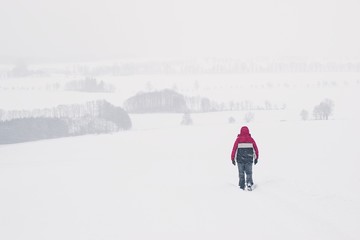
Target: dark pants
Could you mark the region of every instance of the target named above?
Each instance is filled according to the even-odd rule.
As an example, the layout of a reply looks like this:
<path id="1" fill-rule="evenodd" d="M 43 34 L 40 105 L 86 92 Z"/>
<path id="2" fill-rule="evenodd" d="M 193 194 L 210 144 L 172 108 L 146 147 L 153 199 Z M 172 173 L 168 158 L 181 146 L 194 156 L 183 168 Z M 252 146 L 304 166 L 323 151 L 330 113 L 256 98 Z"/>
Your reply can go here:
<path id="1" fill-rule="evenodd" d="M 246 187 L 245 186 L 245 173 L 246 175 L 246 183 L 249 184 L 253 185 L 252 172 L 252 163 L 238 163 L 239 177 L 239 186 L 242 188 Z"/>

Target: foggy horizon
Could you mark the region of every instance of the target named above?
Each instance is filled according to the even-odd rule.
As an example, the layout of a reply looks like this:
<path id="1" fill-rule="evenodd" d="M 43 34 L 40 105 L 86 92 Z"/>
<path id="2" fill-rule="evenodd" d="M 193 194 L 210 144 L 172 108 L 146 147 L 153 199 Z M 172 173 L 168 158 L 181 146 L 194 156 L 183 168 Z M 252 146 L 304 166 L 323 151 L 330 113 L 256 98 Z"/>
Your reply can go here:
<path id="1" fill-rule="evenodd" d="M 288 1 L 282 0 L 236 1 L 232 0 L 220 1 L 204 1 L 200 0 L 170 1 L 162 0 L 148 1 L 142 0 L 118 2 L 114 0 L 89 2 L 84 0 L 53 2 L 42 0 L 27 1 L 23 0 L 14 1 L 4 0 L 0 12 L 0 27 L 2 31 L 0 42 L 0 60 L 5 61 L 23 59 L 46 62 L 69 61 L 78 60 L 87 61 L 121 58 L 194 58 L 217 57 L 242 58 L 263 57 L 275 58 L 291 56 L 310 58 L 360 58 L 360 35 L 357 30 L 357 24 L 360 20 L 358 13 L 360 2 L 335 0 L 327 1 Z"/>

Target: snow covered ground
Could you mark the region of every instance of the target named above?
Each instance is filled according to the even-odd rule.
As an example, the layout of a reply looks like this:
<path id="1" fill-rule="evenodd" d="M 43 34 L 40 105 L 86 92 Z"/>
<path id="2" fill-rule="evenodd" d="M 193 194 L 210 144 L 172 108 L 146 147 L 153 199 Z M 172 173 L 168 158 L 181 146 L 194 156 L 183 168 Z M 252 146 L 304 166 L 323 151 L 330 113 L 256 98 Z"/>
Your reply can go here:
<path id="1" fill-rule="evenodd" d="M 331 98 L 335 100 L 336 115 L 327 121 L 300 121 L 298 108 L 291 109 L 295 102 L 285 98 L 289 111 L 256 112 L 255 120 L 248 125 L 258 145 L 260 153 L 259 163 L 254 168 L 254 179 L 258 187 L 252 192 L 240 191 L 238 187 L 237 168 L 231 164 L 230 155 L 233 142 L 243 123 L 243 112 L 229 112 L 192 114 L 194 126 L 180 126 L 182 114 L 131 115 L 134 126 L 133 130 L 114 134 L 74 137 L 0 146 L 0 239 L 15 240 L 29 239 L 33 240 L 128 239 L 314 239 L 358 239 L 360 235 L 360 173 L 358 138 L 360 131 L 358 109 L 349 105 L 359 103 L 358 88 L 354 87 L 332 89 Z M 0 108 L 13 104 L 10 92 Z M 233 124 L 228 123 L 229 116 L 234 116 L 237 121 Z M 318 94 L 319 101 L 329 94 Z M 35 98 L 32 104 L 36 107 L 40 100 Z M 301 99 L 295 97 L 298 103 L 302 103 Z"/>

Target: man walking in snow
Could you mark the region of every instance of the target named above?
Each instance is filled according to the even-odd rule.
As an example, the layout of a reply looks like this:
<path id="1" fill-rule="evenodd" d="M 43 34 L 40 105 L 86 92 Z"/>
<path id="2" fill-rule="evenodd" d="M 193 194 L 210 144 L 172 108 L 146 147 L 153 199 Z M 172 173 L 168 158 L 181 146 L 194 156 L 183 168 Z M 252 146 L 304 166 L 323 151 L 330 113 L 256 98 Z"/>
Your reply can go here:
<path id="1" fill-rule="evenodd" d="M 239 187 L 244 190 L 245 188 L 245 173 L 246 175 L 246 185 L 247 189 L 251 191 L 253 186 L 252 171 L 252 164 L 257 164 L 259 155 L 258 149 L 255 140 L 251 136 L 249 129 L 245 126 L 243 126 L 240 131 L 240 133 L 237 137 L 233 146 L 231 156 L 232 164 L 234 165 L 238 164 L 239 178 Z"/>

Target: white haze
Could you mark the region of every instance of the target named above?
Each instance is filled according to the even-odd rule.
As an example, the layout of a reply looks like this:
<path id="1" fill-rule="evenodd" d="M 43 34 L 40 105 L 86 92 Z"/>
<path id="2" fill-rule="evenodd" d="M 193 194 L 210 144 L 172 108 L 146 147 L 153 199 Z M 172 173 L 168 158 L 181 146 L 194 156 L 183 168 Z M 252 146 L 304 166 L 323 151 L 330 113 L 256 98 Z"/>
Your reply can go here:
<path id="1" fill-rule="evenodd" d="M 140 57 L 145 58 L 172 57 L 242 57 L 265 56 L 276 57 L 285 56 L 326 57 L 358 57 L 360 52 L 360 36 L 358 30 L 360 2 L 353 0 L 304 0 L 300 1 L 286 0 L 258 0 L 254 1 L 232 0 L 125 0 L 121 1 L 115 0 L 64 0 L 60 1 L 38 0 L 1 0 L 0 15 L 0 58 L 23 58 L 49 60 L 70 60 L 74 59 L 89 60 L 109 58 L 117 58 Z"/>
<path id="2" fill-rule="evenodd" d="M 0 0 L 0 121 L 25 115 L 29 112 L 51 109 L 59 105 L 83 104 L 89 101 L 104 99 L 114 105 L 123 107 L 126 100 L 140 92 L 172 89 L 187 97 L 204 97 L 228 107 L 232 103 L 250 103 L 260 107 L 267 103 L 271 105 L 269 109 L 253 108 L 254 119 L 247 123 L 247 110 L 191 113 L 194 125 L 182 126 L 183 113 L 130 114 L 133 127 L 128 131 L 72 137 L 13 144 L 0 145 L 0 239 L 11 240 L 168 239 L 231 239 L 280 240 L 299 239 L 359 240 L 360 196 L 359 154 L 360 86 L 360 36 L 358 28 L 360 21 L 360 0 L 84 0 Z M 259 163 L 254 168 L 254 179 L 257 187 L 254 192 L 239 191 L 237 169 L 230 162 L 231 148 L 241 126 L 247 124 L 258 144 L 260 153 Z M 80 92 L 67 89 L 68 82 L 87 80 L 88 75 L 115 87 L 113 92 Z M 326 98 L 334 102 L 334 110 L 328 121 L 314 119 L 313 110 Z M 250 62 L 248 67 L 243 60 L 262 57 L 271 61 Z M 271 58 L 296 59 L 286 65 Z M 191 59 L 189 66 L 180 61 L 162 61 L 166 59 Z M 303 122 L 300 113 L 309 113 L 309 119 Z M 312 61 L 307 58 L 336 60 Z M 238 64 L 237 71 L 231 71 L 231 66 Z M 107 69 L 103 74 L 92 69 Z M 8 136 L 0 133 L 0 141 Z M 119 71 L 110 71 L 112 66 Z"/>

